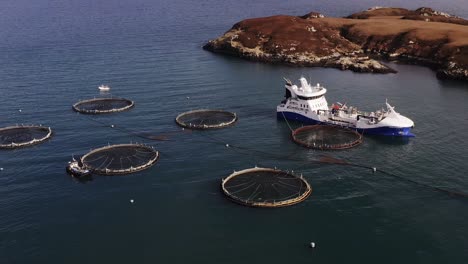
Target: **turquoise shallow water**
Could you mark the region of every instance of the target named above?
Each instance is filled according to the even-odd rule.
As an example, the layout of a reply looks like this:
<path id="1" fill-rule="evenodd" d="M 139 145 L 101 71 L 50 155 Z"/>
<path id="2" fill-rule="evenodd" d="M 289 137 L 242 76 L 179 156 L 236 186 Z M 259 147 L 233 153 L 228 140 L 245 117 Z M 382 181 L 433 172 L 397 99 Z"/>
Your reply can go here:
<path id="1" fill-rule="evenodd" d="M 201 47 L 206 40 L 215 38 L 243 18 L 279 14 L 301 15 L 315 9 L 328 15 L 343 16 L 368 7 L 383 4 L 376 1 L 361 1 L 359 5 L 344 0 L 317 4 L 309 1 L 238 1 L 234 2 L 204 1 L 45 1 L 7 1 L 0 2 L 0 126 L 22 123 L 38 123 L 52 126 L 56 134 L 49 142 L 29 148 L 0 152 L 0 222 L 0 263 L 130 263 L 218 263 L 282 263 L 286 262 L 307 263 L 464 263 L 468 257 L 467 200 L 435 191 L 430 188 L 360 168 L 279 160 L 252 150 L 313 160 L 324 153 L 304 149 L 290 142 L 288 124 L 276 120 L 275 108 L 283 96 L 283 76 L 296 79 L 302 75 L 327 86 L 329 102 L 344 101 L 369 110 L 382 107 L 386 98 L 403 114 L 415 120 L 415 137 L 408 142 L 367 138 L 362 146 L 351 150 L 325 153 L 333 157 L 378 168 L 426 185 L 468 193 L 467 163 L 468 129 L 467 105 L 468 87 L 466 83 L 437 80 L 431 70 L 422 67 L 392 64 L 400 73 L 385 75 L 360 74 L 332 69 L 299 68 L 248 62 L 203 51 Z M 306 202 L 293 207 L 270 210 L 246 208 L 227 201 L 219 191 L 220 179 L 231 173 L 254 165 L 275 166 L 303 173 L 315 190 Z M 103 145 L 136 141 L 151 144 L 161 151 L 161 159 L 155 167 L 137 174 L 119 177 L 99 177 L 83 185 L 65 174 L 65 166 L 70 157 Z M 178 113 L 200 107 L 229 109 L 239 114 L 239 123 L 225 130 L 182 133 L 173 120 Z M 78 100 L 98 96 L 97 86 L 105 82 L 112 86 L 112 94 L 134 100 L 137 106 L 132 111 L 90 118 L 73 112 L 70 106 Z M 413 8 L 426 5 L 468 18 L 467 6 L 461 1 L 431 1 L 386 1 L 385 5 Z M 169 136 L 170 142 L 146 141 L 111 128 L 110 123 L 134 131 Z M 224 143 L 245 147 L 249 151 L 237 151 L 225 147 Z M 313 251 L 307 247 L 310 241 L 315 241 L 318 247 Z M 222 143 L 213 143 L 213 136 Z"/>

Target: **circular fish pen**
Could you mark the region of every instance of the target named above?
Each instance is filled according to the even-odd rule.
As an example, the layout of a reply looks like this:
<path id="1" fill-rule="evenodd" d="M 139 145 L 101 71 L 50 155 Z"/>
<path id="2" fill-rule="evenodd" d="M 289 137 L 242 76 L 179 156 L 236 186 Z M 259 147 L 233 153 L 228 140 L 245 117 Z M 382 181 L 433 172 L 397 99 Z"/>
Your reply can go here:
<path id="1" fill-rule="evenodd" d="M 83 100 L 76 103 L 72 106 L 73 110 L 80 113 L 87 114 L 100 114 L 120 112 L 128 110 L 134 106 L 134 102 L 130 100 L 123 98 L 95 98 L 93 99 Z"/>
<path id="2" fill-rule="evenodd" d="M 346 128 L 336 126 L 322 125 L 313 125 L 311 126 L 305 126 L 292 131 L 292 138 L 294 142 L 305 147 L 314 149 L 327 150 L 335 150 L 346 149 L 354 147 L 362 143 L 362 135 L 356 131 Z"/>
<path id="3" fill-rule="evenodd" d="M 0 149 L 11 149 L 29 146 L 41 143 L 48 139 L 52 136 L 52 129 L 49 127 L 38 126 L 32 125 L 23 125 L 19 126 L 12 126 L 8 127 L 0 128 Z"/>
<path id="4" fill-rule="evenodd" d="M 185 128 L 194 129 L 215 129 L 222 128 L 233 125 L 238 119 L 236 113 L 220 110 L 215 110 L 201 109 L 185 112 L 178 115 L 175 120 L 178 125 Z"/>
<path id="5" fill-rule="evenodd" d="M 303 201 L 311 194 L 312 189 L 306 180 L 289 172 L 268 168 L 258 168 L 256 167 L 233 173 L 226 178 L 222 180 L 221 187 L 223 192 L 230 200 L 243 205 L 254 207 L 283 207 L 293 205 Z"/>
<path id="6" fill-rule="evenodd" d="M 159 152 L 148 146 L 140 144 L 120 144 L 116 145 L 111 145 L 96 149 L 86 154 L 80 159 L 82 164 L 81 169 L 88 170 L 92 173 L 104 175 L 116 175 L 129 174 L 149 168 L 156 163 L 159 157 Z"/>

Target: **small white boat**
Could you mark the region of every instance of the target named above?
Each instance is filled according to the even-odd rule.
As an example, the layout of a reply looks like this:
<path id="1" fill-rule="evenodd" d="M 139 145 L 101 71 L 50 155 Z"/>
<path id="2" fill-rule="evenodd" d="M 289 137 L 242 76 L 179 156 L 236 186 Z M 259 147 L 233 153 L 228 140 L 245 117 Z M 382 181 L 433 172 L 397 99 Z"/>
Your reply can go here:
<path id="1" fill-rule="evenodd" d="M 110 89 L 111 88 L 107 85 L 101 84 L 103 85 L 101 85 L 97 88 L 101 91 L 109 91 Z"/>

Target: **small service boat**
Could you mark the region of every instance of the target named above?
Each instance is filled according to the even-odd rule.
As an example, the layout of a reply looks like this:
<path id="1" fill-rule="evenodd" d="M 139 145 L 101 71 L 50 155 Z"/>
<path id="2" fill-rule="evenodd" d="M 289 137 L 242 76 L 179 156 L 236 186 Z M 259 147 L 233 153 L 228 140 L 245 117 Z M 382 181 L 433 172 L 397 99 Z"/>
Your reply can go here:
<path id="1" fill-rule="evenodd" d="M 91 175 L 91 171 L 87 169 L 83 168 L 82 164 L 78 161 L 73 158 L 73 160 L 69 162 L 67 168 L 66 166 L 66 171 L 72 175 L 73 176 L 79 178 L 89 176 Z"/>
<path id="2" fill-rule="evenodd" d="M 101 91 L 109 91 L 110 89 L 111 88 L 107 85 L 101 84 L 103 85 L 101 85 L 97 88 Z"/>
<path id="3" fill-rule="evenodd" d="M 352 129 L 364 134 L 406 137 L 413 137 L 411 130 L 414 126 L 414 122 L 410 119 L 396 112 L 393 107 L 386 101 L 386 109 L 378 110 L 374 112 L 364 112 L 360 111 L 355 107 L 339 103 L 333 104 L 330 108 L 325 97 L 327 89 L 319 84 L 315 86 L 311 86 L 303 76 L 300 79 L 301 86 L 293 85 L 290 80 L 286 79 L 285 89 L 286 87 L 285 99 L 277 107 L 277 117 L 283 119 L 288 119 L 297 121 L 308 124 L 320 124 L 335 125 Z"/>

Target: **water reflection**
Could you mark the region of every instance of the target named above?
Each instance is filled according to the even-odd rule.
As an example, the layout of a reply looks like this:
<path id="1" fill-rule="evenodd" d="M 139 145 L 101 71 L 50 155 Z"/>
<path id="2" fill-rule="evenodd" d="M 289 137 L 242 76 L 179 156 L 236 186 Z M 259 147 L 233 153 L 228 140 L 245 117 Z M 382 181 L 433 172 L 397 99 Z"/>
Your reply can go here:
<path id="1" fill-rule="evenodd" d="M 407 137 L 391 136 L 368 135 L 366 135 L 364 140 L 367 140 L 371 142 L 384 144 L 389 145 L 406 145 L 410 142 L 411 138 Z"/>

